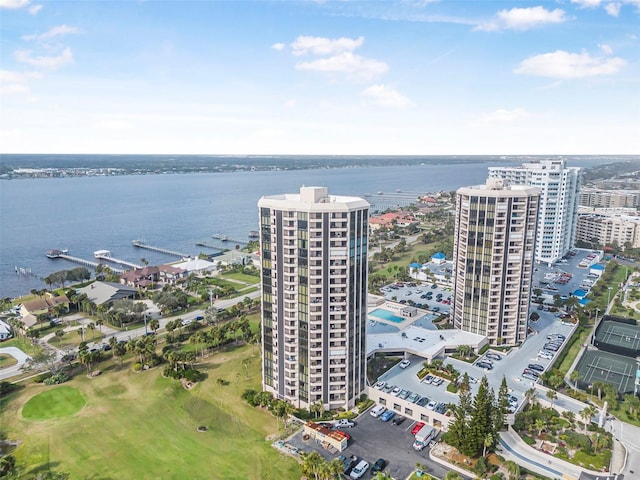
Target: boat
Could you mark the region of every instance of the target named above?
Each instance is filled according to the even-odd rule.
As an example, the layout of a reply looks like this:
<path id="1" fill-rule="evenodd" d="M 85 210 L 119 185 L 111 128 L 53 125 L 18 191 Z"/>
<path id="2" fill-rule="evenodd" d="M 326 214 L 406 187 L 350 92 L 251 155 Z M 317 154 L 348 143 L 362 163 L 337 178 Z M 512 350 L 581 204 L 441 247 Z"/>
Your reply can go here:
<path id="1" fill-rule="evenodd" d="M 251 238 L 259 238 L 259 232 L 254 230 L 253 230 L 249 232 L 248 237 Z"/>

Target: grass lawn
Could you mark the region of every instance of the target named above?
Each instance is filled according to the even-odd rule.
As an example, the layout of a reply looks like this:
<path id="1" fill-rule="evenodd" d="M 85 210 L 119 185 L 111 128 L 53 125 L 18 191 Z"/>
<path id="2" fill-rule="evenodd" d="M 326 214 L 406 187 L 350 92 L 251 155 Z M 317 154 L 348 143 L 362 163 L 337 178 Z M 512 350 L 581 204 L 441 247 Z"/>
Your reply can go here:
<path id="1" fill-rule="evenodd" d="M 98 367 L 105 372 L 92 380 L 81 374 L 64 385 L 78 390 L 86 400 L 86 406 L 75 415 L 37 422 L 23 418 L 20 412 L 27 401 L 40 393 L 58 388 L 32 384 L 0 400 L 1 420 L 6 438 L 22 442 L 14 453 L 18 464 L 27 466 L 27 474 L 42 471 L 49 464 L 57 470 L 69 472 L 71 478 L 146 478 L 179 479 L 189 478 L 260 479 L 299 479 L 302 471 L 295 460 L 278 453 L 264 438 L 276 431 L 276 419 L 269 413 L 249 406 L 239 398 L 241 394 L 248 387 L 260 389 L 260 359 L 258 351 L 253 357 L 251 346 L 227 349 L 207 359 L 200 367 L 209 377 L 188 392 L 179 382 L 161 377 L 161 367 L 137 373 L 130 370 L 131 359 L 120 369 L 106 365 Z M 207 432 L 198 432 L 197 427 L 203 425 L 209 427 Z M 218 385 L 217 378 L 230 382 L 225 386 Z M 249 358 L 248 371 L 241 363 Z"/>
<path id="2" fill-rule="evenodd" d="M 582 345 L 583 345 L 591 330 L 591 328 L 585 328 L 573 341 L 567 353 L 564 357 L 562 362 L 557 366 L 558 369 L 563 375 L 567 373 L 578 354 Z"/>
<path id="3" fill-rule="evenodd" d="M 29 399 L 22 409 L 22 417 L 34 420 L 44 420 L 57 418 L 72 415 L 82 409 L 86 403 L 85 399 L 78 390 L 79 389 L 69 386 L 58 386 L 44 391 Z"/>
<path id="4" fill-rule="evenodd" d="M 242 282 L 250 284 L 255 284 L 260 282 L 260 277 L 258 276 L 248 275 L 244 273 L 238 272 L 233 273 L 227 273 L 223 274 L 223 277 L 228 278 Z"/>
<path id="5" fill-rule="evenodd" d="M 17 337 L 12 339 L 2 342 L 1 347 L 16 347 L 20 349 L 24 352 L 30 355 L 33 355 L 42 349 L 36 343 L 35 345 L 28 339 Z"/>
<path id="6" fill-rule="evenodd" d="M 65 332 L 65 335 L 61 338 L 55 337 L 55 336 L 48 340 L 48 343 L 60 349 L 65 349 L 78 346 L 82 341 L 82 336 L 76 330 L 69 332 Z M 98 342 L 106 336 L 97 330 L 91 332 L 90 330 L 85 333 L 85 341 L 90 342 Z"/>
<path id="7" fill-rule="evenodd" d="M 0 369 L 12 366 L 18 363 L 17 362 L 17 361 L 13 356 L 5 354 L 0 354 Z"/>

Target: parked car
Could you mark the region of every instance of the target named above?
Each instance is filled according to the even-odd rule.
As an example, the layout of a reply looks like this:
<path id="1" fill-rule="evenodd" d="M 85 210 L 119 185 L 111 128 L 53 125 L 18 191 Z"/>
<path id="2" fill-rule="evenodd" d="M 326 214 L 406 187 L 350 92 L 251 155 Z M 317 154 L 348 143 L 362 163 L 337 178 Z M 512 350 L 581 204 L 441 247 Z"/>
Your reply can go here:
<path id="1" fill-rule="evenodd" d="M 533 381 L 537 381 L 538 379 L 539 378 L 535 376 L 528 373 L 523 373 L 521 376 L 526 379 L 533 380 Z"/>
<path id="2" fill-rule="evenodd" d="M 351 428 L 355 426 L 354 422 L 348 419 L 339 419 L 334 425 L 335 428 Z"/>
<path id="3" fill-rule="evenodd" d="M 485 356 L 486 357 L 492 360 L 500 361 L 503 358 L 499 355 L 494 353 L 486 353 Z"/>
<path id="4" fill-rule="evenodd" d="M 433 380 L 432 384 L 436 386 L 442 385 L 441 384 L 445 381 L 442 378 L 438 377 L 437 377 Z"/>
<path id="5" fill-rule="evenodd" d="M 538 364 L 528 364 L 528 368 L 535 371 L 542 372 L 544 371 L 544 367 L 542 365 Z"/>
<path id="6" fill-rule="evenodd" d="M 538 373 L 532 370 L 528 369 L 525 369 L 524 368 L 523 373 L 532 375 L 536 377 L 537 378 L 539 377 Z"/>
<path id="7" fill-rule="evenodd" d="M 346 440 L 351 440 L 351 435 L 345 432 L 340 430 L 336 430 L 337 433 L 340 434 L 346 438 L 348 439 Z"/>
<path id="8" fill-rule="evenodd" d="M 420 431 L 425 424 L 424 422 L 419 422 L 415 424 L 411 431 L 411 434 L 414 435 L 419 431 Z"/>
<path id="9" fill-rule="evenodd" d="M 438 401 L 437 403 L 434 399 L 427 404 L 426 408 L 430 410 L 434 410 L 436 408 Z"/>
<path id="10" fill-rule="evenodd" d="M 350 475 L 350 478 L 356 480 L 362 477 L 369 467 L 369 463 L 364 460 L 361 460 L 356 466 L 352 468 Z"/>
<path id="11" fill-rule="evenodd" d="M 538 353 L 538 357 L 545 359 L 552 359 L 554 355 L 553 352 L 552 352 L 545 350 L 540 350 Z"/>
<path id="12" fill-rule="evenodd" d="M 487 362 L 481 361 L 476 364 L 478 367 L 486 369 L 491 370 L 493 369 L 493 365 Z"/>
<path id="13" fill-rule="evenodd" d="M 420 406 L 424 406 L 428 404 L 429 400 L 430 401 L 428 397 L 423 397 L 416 401 L 416 405 Z"/>
<path id="14" fill-rule="evenodd" d="M 395 425 L 400 425 L 404 422 L 406 417 L 400 416 L 395 416 L 392 421 L 392 424 Z"/>
<path id="15" fill-rule="evenodd" d="M 386 411 L 386 407 L 382 405 L 377 405 L 377 406 L 373 408 L 370 412 L 371 416 L 375 417 L 379 417 L 380 415 Z"/>
<path id="16" fill-rule="evenodd" d="M 401 388 L 399 387 L 394 387 L 392 391 L 391 392 L 394 396 L 398 396 L 400 394 L 401 390 Z"/>
<path id="17" fill-rule="evenodd" d="M 383 381 L 378 381 L 374 386 L 375 389 L 381 390 L 385 386 L 385 382 Z"/>
<path id="18" fill-rule="evenodd" d="M 357 457 L 356 456 L 352 456 L 348 458 L 342 455 L 338 456 L 340 457 L 336 457 L 342 462 L 343 468 L 343 473 L 347 475 L 348 472 L 354 465 L 357 461 Z"/>
<path id="19" fill-rule="evenodd" d="M 374 474 L 383 470 L 384 470 L 385 466 L 386 466 L 386 462 L 383 458 L 378 458 L 374 464 L 371 469 L 372 474 Z"/>
<path id="20" fill-rule="evenodd" d="M 410 360 L 406 359 L 404 360 L 403 360 L 399 363 L 399 367 L 403 369 L 407 368 L 411 363 Z"/>
<path id="21" fill-rule="evenodd" d="M 388 410 L 386 411 L 379 416 L 380 420 L 387 422 L 392 419 L 395 415 L 395 412 L 392 410 Z"/>
<path id="22" fill-rule="evenodd" d="M 407 399 L 411 392 L 407 390 L 403 389 L 398 395 L 398 398 L 401 399 Z"/>
<path id="23" fill-rule="evenodd" d="M 412 403 L 416 403 L 419 400 L 420 396 L 420 395 L 416 393 L 413 393 L 407 397 L 407 400 Z"/>
<path id="24" fill-rule="evenodd" d="M 430 374 L 428 374 L 424 379 L 424 383 L 429 384 L 431 384 L 435 378 L 435 376 Z"/>
<path id="25" fill-rule="evenodd" d="M 196 321 L 200 321 L 204 320 L 204 316 L 200 315 L 196 316 L 195 319 Z"/>

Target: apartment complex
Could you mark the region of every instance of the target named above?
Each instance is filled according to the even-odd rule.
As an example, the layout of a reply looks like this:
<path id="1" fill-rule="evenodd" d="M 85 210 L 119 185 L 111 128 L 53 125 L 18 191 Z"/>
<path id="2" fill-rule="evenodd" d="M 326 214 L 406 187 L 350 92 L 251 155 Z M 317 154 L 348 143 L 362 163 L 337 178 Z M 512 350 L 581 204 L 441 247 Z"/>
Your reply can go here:
<path id="1" fill-rule="evenodd" d="M 606 190 L 608 191 L 593 189 L 581 189 L 579 196 L 579 205 L 587 207 L 612 208 L 626 207 L 637 208 L 640 204 L 640 192 L 627 190 Z"/>
<path id="2" fill-rule="evenodd" d="M 580 167 L 567 167 L 564 160 L 544 160 L 534 163 L 525 163 L 521 166 L 513 167 L 489 167 L 489 177 L 506 179 L 512 185 L 526 185 L 540 188 L 540 208 L 536 239 L 535 256 L 536 262 L 550 265 L 561 258 L 573 247 L 576 237 L 579 191 L 581 183 Z"/>
<path id="3" fill-rule="evenodd" d="M 299 193 L 264 196 L 258 201 L 262 263 L 262 328 L 263 388 L 278 398 L 290 401 L 296 406 L 306 408 L 315 403 L 321 403 L 325 409 L 352 408 L 365 387 L 366 375 L 367 265 L 369 203 L 358 197 L 329 195 L 326 187 L 302 187 Z"/>
<path id="4" fill-rule="evenodd" d="M 500 343 L 514 345 L 525 340 L 531 287 L 540 192 L 538 188 L 521 185 L 509 185 L 507 181 L 490 177 L 485 185 L 459 188 L 456 197 L 456 215 L 454 235 L 453 276 L 455 280 L 453 294 L 453 322 L 455 328 L 486 336 L 492 344 Z"/>
<path id="5" fill-rule="evenodd" d="M 581 209 L 578 219 L 577 240 L 597 245 L 599 246 L 616 244 L 623 246 L 628 243 L 634 248 L 640 247 L 640 217 L 635 213 L 634 209 L 617 208 L 607 209 L 602 208 L 596 209 L 586 209 Z"/>

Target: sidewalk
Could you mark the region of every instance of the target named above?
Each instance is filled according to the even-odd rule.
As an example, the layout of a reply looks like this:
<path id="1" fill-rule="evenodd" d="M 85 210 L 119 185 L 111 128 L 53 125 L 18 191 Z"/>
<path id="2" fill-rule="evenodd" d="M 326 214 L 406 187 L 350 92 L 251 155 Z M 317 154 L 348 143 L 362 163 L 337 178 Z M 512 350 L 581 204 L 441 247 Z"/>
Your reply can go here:
<path id="1" fill-rule="evenodd" d="M 596 476 L 603 480 L 614 477 L 603 473 L 591 471 L 539 451 L 526 444 L 511 427 L 508 431 L 500 432 L 500 445 L 503 451 L 501 453 L 505 458 L 513 460 L 520 465 L 530 470 L 545 476 L 558 479 L 563 478 L 569 480 L 578 480 L 583 472 Z"/>

